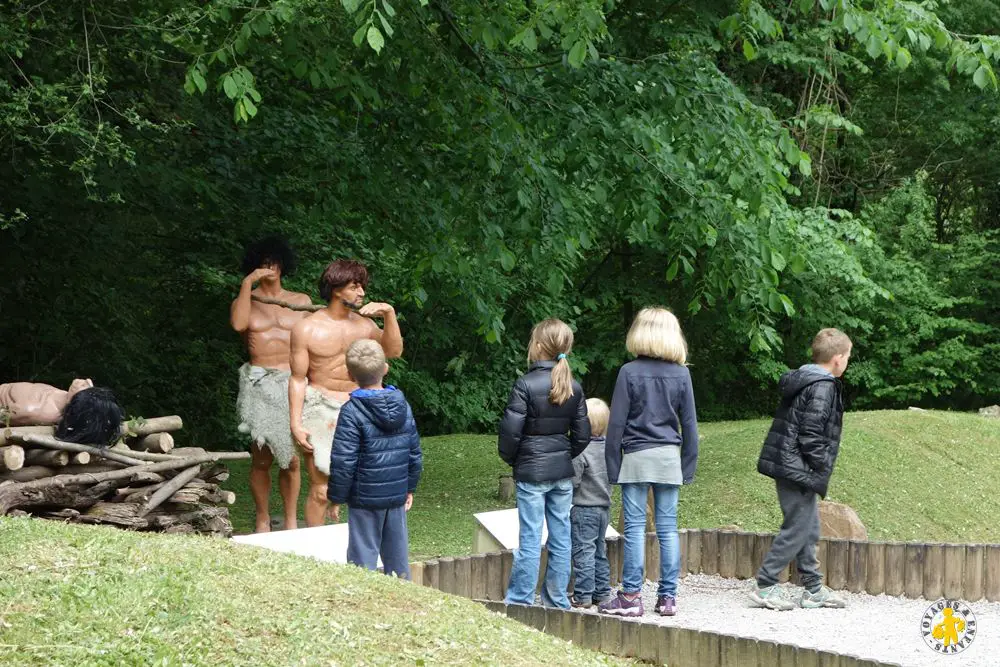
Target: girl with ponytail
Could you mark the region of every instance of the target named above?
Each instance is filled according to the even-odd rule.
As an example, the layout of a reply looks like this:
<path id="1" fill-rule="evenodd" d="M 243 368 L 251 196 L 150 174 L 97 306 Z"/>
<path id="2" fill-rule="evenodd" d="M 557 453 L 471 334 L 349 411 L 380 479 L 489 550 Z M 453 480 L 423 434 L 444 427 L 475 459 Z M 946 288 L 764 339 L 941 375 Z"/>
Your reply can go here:
<path id="1" fill-rule="evenodd" d="M 591 436 L 585 396 L 580 385 L 573 377 L 568 359 L 573 343 L 573 334 L 568 325 L 558 319 L 548 319 L 537 324 L 532 331 L 528 352 L 529 371 L 516 380 L 500 425 L 498 448 L 500 457 L 513 468 L 519 520 L 519 546 L 514 552 L 514 560 L 506 596 L 507 604 L 533 604 L 539 570 L 543 519 L 548 527 L 548 558 L 542 591 L 542 604 L 567 609 L 571 606 L 567 594 L 571 561 L 571 538 L 570 515 L 573 491 L 572 480 L 574 473 L 572 460 L 587 448 Z"/>

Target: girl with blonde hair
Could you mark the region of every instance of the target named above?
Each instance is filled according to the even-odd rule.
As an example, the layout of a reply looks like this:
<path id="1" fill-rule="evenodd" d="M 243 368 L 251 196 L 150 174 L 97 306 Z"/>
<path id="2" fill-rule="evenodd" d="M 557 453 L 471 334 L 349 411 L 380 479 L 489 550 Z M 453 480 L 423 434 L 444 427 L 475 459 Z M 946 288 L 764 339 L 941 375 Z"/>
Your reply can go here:
<path id="1" fill-rule="evenodd" d="M 680 486 L 693 483 L 698 455 L 697 419 L 691 380 L 686 364 L 687 347 L 677 318 L 666 308 L 644 308 L 637 316 L 627 336 L 626 347 L 636 359 L 621 367 L 612 400 L 605 454 L 609 480 L 622 488 L 625 537 L 622 584 L 619 594 L 598 608 L 601 612 L 621 616 L 641 616 L 643 612 L 641 593 L 644 576 L 644 556 L 647 492 L 653 489 L 656 532 L 660 549 L 660 576 L 655 612 L 672 617 L 676 612 L 676 594 L 680 557 L 677 530 L 677 500 Z"/>
<path id="2" fill-rule="evenodd" d="M 581 386 L 574 380 L 567 357 L 573 346 L 573 334 L 568 325 L 558 319 L 548 319 L 537 324 L 532 331 L 528 352 L 529 370 L 516 381 L 500 424 L 498 446 L 500 457 L 513 468 L 519 520 L 519 545 L 515 552 L 506 598 L 508 604 L 533 604 L 539 572 L 543 518 L 548 528 L 548 557 L 541 602 L 546 606 L 570 608 L 567 592 L 570 573 L 571 536 L 570 519 L 574 470 L 572 460 L 586 448 L 591 437 L 585 398 Z"/>

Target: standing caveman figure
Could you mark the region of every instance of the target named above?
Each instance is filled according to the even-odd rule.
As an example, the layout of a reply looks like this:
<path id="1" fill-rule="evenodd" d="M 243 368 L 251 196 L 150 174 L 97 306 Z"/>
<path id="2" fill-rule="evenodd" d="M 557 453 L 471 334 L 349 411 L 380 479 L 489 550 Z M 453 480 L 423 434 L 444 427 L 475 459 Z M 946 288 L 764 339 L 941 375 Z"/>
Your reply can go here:
<path id="1" fill-rule="evenodd" d="M 297 503 L 300 486 L 300 468 L 290 433 L 287 396 L 290 371 L 290 337 L 293 326 L 309 313 L 253 300 L 252 295 L 298 305 L 308 305 L 312 302 L 308 295 L 282 289 L 281 278 L 291 274 L 295 267 L 294 255 L 284 239 L 269 237 L 248 245 L 243 262 L 244 277 L 239 294 L 231 305 L 231 325 L 244 339 L 251 360 L 240 368 L 237 408 L 241 423 L 238 430 L 251 436 L 251 460 L 250 487 L 256 510 L 256 532 L 270 531 L 269 501 L 271 486 L 271 465 L 276 460 L 279 466 L 279 487 L 283 502 L 285 529 L 297 528 Z"/>
<path id="2" fill-rule="evenodd" d="M 333 438 L 341 406 L 349 400 L 351 392 L 359 388 L 348 374 L 345 356 L 350 344 L 359 339 L 372 339 L 381 342 L 386 358 L 398 358 L 402 354 L 403 342 L 394 308 L 387 303 L 370 303 L 362 307 L 369 276 L 366 266 L 354 260 L 337 260 L 328 265 L 320 280 L 320 294 L 330 305 L 295 324 L 291 338 L 291 378 L 288 392 L 292 435 L 302 451 L 310 484 L 305 511 L 305 520 L 308 527 L 323 525 L 328 503 L 327 488 Z M 370 318 L 383 317 L 385 329 L 380 329 Z"/>

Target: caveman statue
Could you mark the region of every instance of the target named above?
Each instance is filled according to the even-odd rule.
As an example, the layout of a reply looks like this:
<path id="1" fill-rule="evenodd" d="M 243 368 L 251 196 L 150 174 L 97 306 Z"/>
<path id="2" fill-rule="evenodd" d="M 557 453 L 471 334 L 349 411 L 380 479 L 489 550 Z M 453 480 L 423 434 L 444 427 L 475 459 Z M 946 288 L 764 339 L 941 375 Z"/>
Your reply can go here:
<path id="1" fill-rule="evenodd" d="M 358 339 L 370 338 L 380 342 L 387 358 L 399 358 L 403 350 L 403 342 L 394 308 L 386 303 L 363 304 L 369 276 L 365 265 L 353 260 L 338 260 L 327 266 L 320 280 L 320 293 L 329 306 L 298 322 L 291 333 L 291 378 L 288 391 L 292 434 L 303 455 L 310 484 L 305 511 L 305 520 L 308 527 L 323 525 L 328 503 L 326 495 L 333 438 L 340 409 L 358 387 L 350 378 L 346 367 L 345 356 L 347 348 Z M 370 318 L 384 318 L 384 329 L 380 329 Z"/>
<path id="2" fill-rule="evenodd" d="M 295 305 L 308 305 L 312 302 L 308 295 L 282 289 L 281 278 L 293 274 L 295 267 L 295 257 L 285 241 L 277 237 L 268 237 L 247 246 L 242 266 L 244 277 L 239 294 L 231 305 L 231 326 L 243 337 L 250 359 L 240 368 L 237 404 L 241 432 L 249 434 L 251 454 L 250 488 L 256 511 L 256 532 L 270 531 L 269 501 L 271 486 L 271 465 L 276 461 L 279 467 L 279 488 L 284 507 L 284 527 L 289 530 L 297 528 L 297 504 L 300 487 L 300 469 L 291 436 L 288 413 L 288 387 L 291 331 L 294 325 L 310 313 L 254 300 L 254 296 Z"/>
<path id="3" fill-rule="evenodd" d="M 110 389 L 94 386 L 90 379 L 75 379 L 66 391 L 47 384 L 24 382 L 0 384 L 0 422 L 14 426 L 37 425 L 56 425 L 55 437 L 63 441 L 107 447 L 120 437 L 124 412 Z"/>

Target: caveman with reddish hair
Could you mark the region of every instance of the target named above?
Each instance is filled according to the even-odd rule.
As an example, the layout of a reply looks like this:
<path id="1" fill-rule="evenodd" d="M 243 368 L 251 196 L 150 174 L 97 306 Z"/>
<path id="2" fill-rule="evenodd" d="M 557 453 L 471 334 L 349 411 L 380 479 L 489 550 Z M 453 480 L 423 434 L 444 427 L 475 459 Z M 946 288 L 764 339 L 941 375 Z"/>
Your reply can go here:
<path id="1" fill-rule="evenodd" d="M 309 477 L 310 487 L 305 508 L 306 527 L 323 526 L 328 503 L 326 495 L 333 438 L 341 406 L 350 399 L 350 393 L 359 388 L 347 371 L 345 356 L 350 344 L 359 339 L 373 339 L 380 342 L 387 358 L 398 358 L 402 354 L 403 342 L 394 308 L 386 303 L 363 304 L 369 277 L 367 269 L 361 262 L 350 260 L 337 260 L 327 266 L 320 280 L 320 294 L 329 306 L 299 321 L 291 331 L 291 377 L 289 383 L 289 410 L 292 435 L 302 454 Z M 370 318 L 383 318 L 384 328 L 380 329 Z"/>

